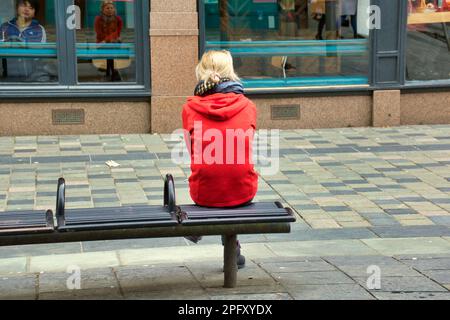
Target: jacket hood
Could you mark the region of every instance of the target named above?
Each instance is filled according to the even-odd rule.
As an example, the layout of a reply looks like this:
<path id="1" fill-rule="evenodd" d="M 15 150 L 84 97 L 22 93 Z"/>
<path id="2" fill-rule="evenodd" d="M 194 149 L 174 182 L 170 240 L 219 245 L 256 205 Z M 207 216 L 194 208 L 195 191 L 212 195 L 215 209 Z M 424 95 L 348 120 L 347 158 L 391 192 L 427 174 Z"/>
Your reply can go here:
<path id="1" fill-rule="evenodd" d="M 197 96 L 189 97 L 187 100 L 187 107 L 193 110 L 207 118 L 217 121 L 225 121 L 232 118 L 238 114 L 249 105 L 249 101 L 243 94 L 227 93 L 226 94 L 220 93 L 209 95 L 203 97 Z"/>

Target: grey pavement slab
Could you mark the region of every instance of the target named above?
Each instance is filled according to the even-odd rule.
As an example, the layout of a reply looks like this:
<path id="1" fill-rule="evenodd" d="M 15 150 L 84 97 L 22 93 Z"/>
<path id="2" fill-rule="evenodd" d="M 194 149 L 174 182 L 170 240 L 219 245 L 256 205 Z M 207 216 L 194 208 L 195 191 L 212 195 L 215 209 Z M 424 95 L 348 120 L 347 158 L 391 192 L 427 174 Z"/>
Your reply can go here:
<path id="1" fill-rule="evenodd" d="M 323 256 L 346 255 L 376 255 L 378 252 L 363 243 L 359 240 L 326 240 L 322 241 L 311 241 L 289 242 L 285 242 L 271 243 L 267 244 L 267 247 L 280 256 Z"/>
<path id="2" fill-rule="evenodd" d="M 277 259 L 275 259 L 270 262 L 259 262 L 260 267 L 270 273 L 292 273 L 310 271 L 336 271 L 337 269 L 332 265 L 323 260 L 313 261 L 280 261 Z"/>
<path id="3" fill-rule="evenodd" d="M 450 300 L 450 292 L 377 292 L 375 291 L 371 293 L 379 300 Z"/>
<path id="4" fill-rule="evenodd" d="M 386 292 L 425 292 L 429 291 L 434 292 L 449 292 L 446 288 L 431 280 L 424 276 L 419 277 L 399 276 L 382 276 L 380 280 L 380 289 L 369 289 L 367 285 L 368 285 L 368 277 L 360 277 L 354 278 L 359 284 L 367 289 L 371 292 L 383 291 Z"/>
<path id="5" fill-rule="evenodd" d="M 380 237 L 385 238 L 393 238 L 416 237 L 441 237 L 450 235 L 450 228 L 445 226 L 439 225 L 428 225 L 424 226 L 395 226 L 373 227 L 369 228 L 373 233 Z"/>
<path id="6" fill-rule="evenodd" d="M 334 285 L 295 285 L 287 286 L 287 289 L 290 295 L 296 300 L 374 300 L 374 297 L 367 291 L 358 284 L 338 284 Z"/>
<path id="7" fill-rule="evenodd" d="M 27 264 L 27 258 L 25 257 L 9 258 L 3 258 L 3 256 L 0 260 L 0 275 L 15 273 L 22 273 L 26 272 Z"/>
<path id="8" fill-rule="evenodd" d="M 83 252 L 91 252 L 106 251 L 123 250 L 149 248 L 172 247 L 187 245 L 183 238 L 177 237 L 179 238 L 161 238 L 139 239 L 112 240 L 106 241 L 94 241 L 82 242 L 82 246 Z"/>
<path id="9" fill-rule="evenodd" d="M 351 265 L 339 265 L 339 270 L 343 272 L 349 276 L 353 278 L 363 277 L 367 277 L 371 276 L 374 272 L 374 267 L 378 268 L 381 277 L 419 277 L 423 276 L 422 274 L 410 267 L 406 265 L 386 265 L 369 264 L 365 265 L 361 265 L 357 266 Z"/>
<path id="10" fill-rule="evenodd" d="M 422 272 L 430 271 L 435 270 L 443 270 L 445 271 L 450 270 L 450 258 L 422 258 L 414 257 L 412 258 L 399 260 L 403 263 L 409 265 L 414 268 Z"/>
<path id="11" fill-rule="evenodd" d="M 37 275 L 31 274 L 26 275 L 12 276 L 0 276 L 0 299 L 37 299 Z"/>
<path id="12" fill-rule="evenodd" d="M 446 269 L 448 270 L 430 270 L 422 271 L 423 273 L 424 274 L 431 279 L 441 284 L 448 285 L 450 285 L 450 269 Z"/>
<path id="13" fill-rule="evenodd" d="M 72 243 L 63 243 L 45 244 L 31 245 L 9 246 L 4 246 L 0 247 L 0 258 L 18 257 L 37 256 L 44 256 L 49 254 L 53 254 L 57 255 L 62 254 L 66 254 L 81 253 L 82 251 L 80 242 Z"/>
<path id="14" fill-rule="evenodd" d="M 293 300 L 290 294 L 282 292 L 280 293 L 266 293 L 256 294 L 258 293 L 252 294 L 243 294 L 215 295 L 211 296 L 211 300 L 239 300 L 237 301 L 244 300 L 262 301 L 267 300 Z"/>
<path id="15" fill-rule="evenodd" d="M 121 289 L 124 293 L 137 292 L 166 291 L 164 290 L 171 289 L 182 290 L 187 288 L 191 290 L 194 289 L 201 289 L 201 285 L 187 268 L 183 266 L 159 267 L 128 266 L 126 267 L 118 267 L 114 269 Z"/>
<path id="16" fill-rule="evenodd" d="M 332 256 L 324 257 L 323 259 L 332 265 L 336 267 L 345 266 L 357 266 L 355 267 L 362 266 L 375 265 L 382 266 L 395 266 L 402 265 L 402 263 L 395 259 L 389 256 L 379 255 L 365 255 L 361 256 L 351 255 L 353 256 L 347 255 L 349 256 Z"/>
<path id="17" fill-rule="evenodd" d="M 180 294 L 180 289 L 166 289 L 162 291 L 153 291 L 131 292 L 124 292 L 124 299 L 131 300 L 187 300 L 185 299 L 194 300 L 210 300 L 211 298 L 203 288 L 198 288 L 196 289 L 183 289 L 182 294 Z"/>
<path id="18" fill-rule="evenodd" d="M 432 237 L 427 238 L 401 238 L 395 239 L 391 238 L 377 239 L 366 239 L 360 240 L 379 254 L 392 256 L 396 255 L 411 254 L 445 254 L 450 252 L 450 242 L 442 238 Z"/>
<path id="19" fill-rule="evenodd" d="M 71 290 L 58 292 L 50 292 L 40 293 L 38 297 L 39 300 L 122 300 L 123 297 L 118 288 L 96 288 L 92 289 Z"/>
<path id="20" fill-rule="evenodd" d="M 341 271 L 311 271 L 307 272 L 283 273 L 274 272 L 273 277 L 283 285 L 320 285 L 343 284 L 352 284 L 356 282 Z"/>
<path id="21" fill-rule="evenodd" d="M 200 263 L 188 263 L 187 267 L 201 285 L 203 287 L 207 288 L 222 287 L 224 282 L 224 276 L 222 263 L 215 265 Z M 271 286 L 276 284 L 276 282 L 271 275 L 249 261 L 246 262 L 246 267 L 238 270 L 237 279 L 240 286 Z"/>
<path id="22" fill-rule="evenodd" d="M 369 229 L 365 228 L 345 228 L 340 229 L 313 229 L 301 230 L 297 232 L 293 231 L 289 234 L 270 234 L 266 235 L 267 241 L 282 241 L 286 239 L 285 241 L 297 241 L 320 240 L 326 240 L 349 239 L 362 239 L 377 238 L 378 236 L 373 232 Z"/>
<path id="23" fill-rule="evenodd" d="M 116 252 L 112 251 L 105 252 L 94 252 L 75 254 L 64 254 L 56 255 L 36 256 L 30 258 L 30 266 L 29 268 L 31 272 L 66 272 L 69 267 L 76 266 L 82 269 L 93 269 L 97 268 L 118 266 L 120 264 Z"/>
<path id="24" fill-rule="evenodd" d="M 68 291 L 103 289 L 118 289 L 119 286 L 114 274 L 112 268 L 91 269 L 84 269 L 84 270 L 72 268 L 73 269 L 66 270 L 69 272 L 43 272 L 39 273 L 39 292 L 40 296 L 45 293 L 63 292 Z M 79 288 L 74 280 L 73 276 L 78 274 L 78 271 L 80 276 Z"/>

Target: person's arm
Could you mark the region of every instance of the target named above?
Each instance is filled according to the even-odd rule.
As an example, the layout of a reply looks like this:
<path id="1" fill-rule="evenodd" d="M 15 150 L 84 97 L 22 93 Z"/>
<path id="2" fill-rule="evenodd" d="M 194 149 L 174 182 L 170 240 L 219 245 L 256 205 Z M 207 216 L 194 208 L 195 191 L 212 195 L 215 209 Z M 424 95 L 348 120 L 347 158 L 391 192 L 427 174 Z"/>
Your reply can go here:
<path id="1" fill-rule="evenodd" d="M 47 41 L 47 37 L 45 28 L 41 25 L 40 24 L 42 34 L 41 41 L 39 42 L 44 43 L 48 42 Z"/>
<path id="2" fill-rule="evenodd" d="M 0 42 L 5 42 L 7 37 L 7 33 L 6 28 L 4 24 L 3 23 L 0 27 Z"/>
<path id="3" fill-rule="evenodd" d="M 189 125 L 190 120 L 189 122 L 188 112 L 186 110 L 186 106 L 183 106 L 182 114 L 182 118 L 183 130 L 184 138 L 189 154 L 192 155 L 192 148 L 191 131 L 192 129 L 190 123 Z"/>
<path id="4" fill-rule="evenodd" d="M 118 22 L 118 26 L 117 35 L 120 40 L 121 34 L 121 32 L 123 28 L 123 21 L 121 17 L 119 16 L 117 16 Z"/>
<path id="5" fill-rule="evenodd" d="M 94 23 L 94 28 L 96 35 L 96 40 L 98 43 L 103 41 L 104 36 L 103 36 L 102 32 L 101 23 L 101 17 L 97 16 L 96 17 Z"/>

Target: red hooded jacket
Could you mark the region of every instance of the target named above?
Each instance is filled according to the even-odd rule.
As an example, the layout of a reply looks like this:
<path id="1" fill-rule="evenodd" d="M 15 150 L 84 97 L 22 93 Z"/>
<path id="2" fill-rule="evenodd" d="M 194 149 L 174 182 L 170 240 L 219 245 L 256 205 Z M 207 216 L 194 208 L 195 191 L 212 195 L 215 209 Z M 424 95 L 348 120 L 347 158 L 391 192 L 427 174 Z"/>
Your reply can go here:
<path id="1" fill-rule="evenodd" d="M 254 169 L 252 157 L 252 143 L 256 125 L 256 106 L 242 94 L 228 93 L 215 93 L 204 97 L 196 96 L 190 97 L 183 107 L 182 116 L 186 142 L 191 155 L 191 175 L 189 179 L 190 193 L 191 197 L 196 204 L 209 207 L 226 207 L 237 206 L 253 199 L 257 191 L 258 176 Z"/>

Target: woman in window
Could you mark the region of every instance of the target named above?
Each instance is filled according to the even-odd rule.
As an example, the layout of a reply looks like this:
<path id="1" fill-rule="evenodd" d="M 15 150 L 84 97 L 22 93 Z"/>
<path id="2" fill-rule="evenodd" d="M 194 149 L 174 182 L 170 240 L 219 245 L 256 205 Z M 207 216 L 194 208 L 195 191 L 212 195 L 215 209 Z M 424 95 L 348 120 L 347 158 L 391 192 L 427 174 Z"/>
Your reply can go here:
<path id="1" fill-rule="evenodd" d="M 116 9 L 114 5 L 113 1 L 103 1 L 101 5 L 101 14 L 95 18 L 94 26 L 97 38 L 97 43 L 117 43 L 121 42 L 121 31 L 123 27 L 123 21 L 120 16 L 116 15 Z M 114 59 L 107 59 L 106 75 L 108 78 L 111 74 L 111 81 L 120 81 L 121 78 L 118 72 L 114 67 Z"/>

